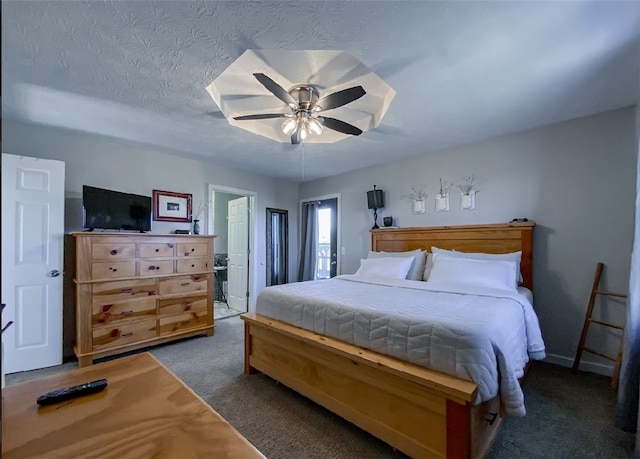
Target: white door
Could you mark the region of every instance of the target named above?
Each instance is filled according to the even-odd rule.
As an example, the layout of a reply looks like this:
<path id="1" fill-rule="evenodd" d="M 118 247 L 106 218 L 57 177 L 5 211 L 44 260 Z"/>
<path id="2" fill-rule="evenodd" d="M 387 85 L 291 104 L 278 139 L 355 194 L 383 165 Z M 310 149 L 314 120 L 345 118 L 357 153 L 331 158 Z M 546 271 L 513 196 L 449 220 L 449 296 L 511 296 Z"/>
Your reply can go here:
<path id="1" fill-rule="evenodd" d="M 248 221 L 248 197 L 242 197 L 228 202 L 228 266 L 227 270 L 228 278 L 228 289 L 227 300 L 230 307 L 245 313 L 248 309 Z"/>
<path id="2" fill-rule="evenodd" d="M 64 162 L 11 155 L 2 153 L 2 303 L 7 305 L 2 314 L 3 327 L 9 321 L 15 322 L 2 335 L 4 350 L 3 368 L 6 373 L 28 370 L 62 364 L 62 305 L 64 217 Z"/>

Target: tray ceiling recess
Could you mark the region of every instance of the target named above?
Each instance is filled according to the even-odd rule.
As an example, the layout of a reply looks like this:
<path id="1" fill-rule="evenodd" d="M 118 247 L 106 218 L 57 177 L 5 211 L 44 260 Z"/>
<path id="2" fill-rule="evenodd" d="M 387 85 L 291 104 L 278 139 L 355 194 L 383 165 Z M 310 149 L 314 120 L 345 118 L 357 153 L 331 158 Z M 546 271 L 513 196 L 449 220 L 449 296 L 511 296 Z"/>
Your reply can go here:
<path id="1" fill-rule="evenodd" d="M 330 50 L 247 50 L 214 80 L 206 89 L 230 124 L 276 141 L 286 143 L 331 143 L 358 135 L 379 126 L 396 93 L 392 88 L 349 52 Z"/>

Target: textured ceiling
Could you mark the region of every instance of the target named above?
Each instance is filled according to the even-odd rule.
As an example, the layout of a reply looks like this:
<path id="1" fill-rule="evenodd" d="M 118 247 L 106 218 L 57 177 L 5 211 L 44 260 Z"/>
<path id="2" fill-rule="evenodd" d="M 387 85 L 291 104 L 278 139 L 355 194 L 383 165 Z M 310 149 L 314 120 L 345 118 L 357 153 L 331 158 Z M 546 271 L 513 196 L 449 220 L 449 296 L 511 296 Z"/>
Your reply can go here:
<path id="1" fill-rule="evenodd" d="M 2 117 L 83 131 L 148 145 L 170 152 L 295 181 L 315 179 L 486 138 L 636 104 L 639 78 L 640 1 L 505 2 L 369 1 L 348 2 L 236 1 L 136 1 L 117 2 L 87 1 L 2 2 Z M 275 142 L 233 126 L 226 121 L 205 88 L 247 49 L 303 49 L 346 50 L 359 59 L 397 92 L 380 126 L 357 137 L 330 144 L 291 145 Z M 330 88 L 335 82 L 319 83 Z"/>

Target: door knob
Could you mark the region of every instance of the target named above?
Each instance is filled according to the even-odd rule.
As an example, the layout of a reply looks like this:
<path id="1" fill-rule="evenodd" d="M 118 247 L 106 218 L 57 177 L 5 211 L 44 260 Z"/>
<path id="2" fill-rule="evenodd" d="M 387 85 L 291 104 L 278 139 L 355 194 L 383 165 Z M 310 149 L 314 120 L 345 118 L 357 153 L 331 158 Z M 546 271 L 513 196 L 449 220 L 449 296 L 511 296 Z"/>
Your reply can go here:
<path id="1" fill-rule="evenodd" d="M 50 277 L 58 277 L 60 274 L 61 273 L 57 270 L 53 270 L 49 272 Z"/>

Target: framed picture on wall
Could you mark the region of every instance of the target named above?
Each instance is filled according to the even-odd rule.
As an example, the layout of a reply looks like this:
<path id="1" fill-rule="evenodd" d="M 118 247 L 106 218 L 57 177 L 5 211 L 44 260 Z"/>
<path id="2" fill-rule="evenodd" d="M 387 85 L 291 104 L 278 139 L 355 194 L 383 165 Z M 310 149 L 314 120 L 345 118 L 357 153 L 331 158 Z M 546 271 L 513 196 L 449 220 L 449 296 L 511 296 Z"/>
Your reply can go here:
<path id="1" fill-rule="evenodd" d="M 192 222 L 192 194 L 180 193 L 158 190 L 153 190 L 153 217 L 154 221 L 185 222 Z"/>

